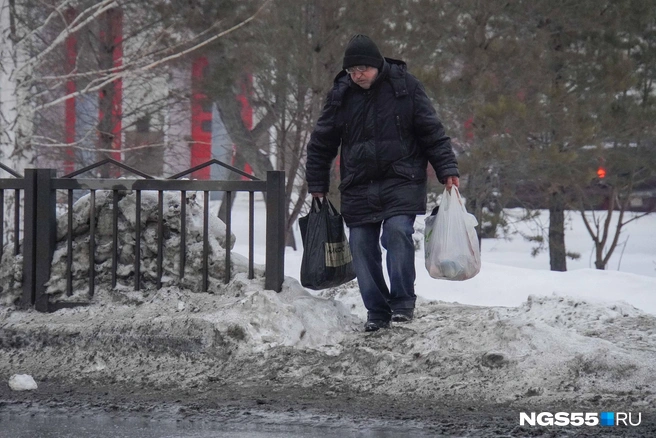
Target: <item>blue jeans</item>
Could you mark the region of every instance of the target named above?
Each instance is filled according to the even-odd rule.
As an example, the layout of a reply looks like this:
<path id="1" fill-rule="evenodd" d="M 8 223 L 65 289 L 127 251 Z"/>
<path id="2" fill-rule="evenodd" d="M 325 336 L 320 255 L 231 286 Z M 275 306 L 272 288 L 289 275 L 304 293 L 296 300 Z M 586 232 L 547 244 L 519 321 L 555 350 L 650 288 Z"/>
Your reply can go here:
<path id="1" fill-rule="evenodd" d="M 363 301 L 368 313 L 368 319 L 390 321 L 392 310 L 414 309 L 416 298 L 414 288 L 415 276 L 415 250 L 412 235 L 414 231 L 415 215 L 401 215 L 391 217 L 381 222 L 364 225 L 350 228 L 350 246 L 353 257 L 353 263 Z M 378 239 L 387 252 L 386 260 L 390 284 L 389 289 L 383 276 L 382 263 L 382 253 Z M 379 235 L 382 223 L 382 237 Z"/>

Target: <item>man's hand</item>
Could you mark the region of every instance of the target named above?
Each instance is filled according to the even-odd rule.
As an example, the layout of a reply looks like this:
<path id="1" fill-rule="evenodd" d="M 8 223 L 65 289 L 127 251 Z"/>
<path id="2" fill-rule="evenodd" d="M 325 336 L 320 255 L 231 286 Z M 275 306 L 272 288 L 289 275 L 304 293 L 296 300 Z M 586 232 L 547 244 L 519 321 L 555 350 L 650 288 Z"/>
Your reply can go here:
<path id="1" fill-rule="evenodd" d="M 319 197 L 319 198 L 327 196 L 326 195 L 326 193 L 314 192 L 316 193 L 311 193 L 311 196 L 315 198 Z"/>
<path id="2" fill-rule="evenodd" d="M 455 176 L 449 176 L 446 181 L 445 185 L 447 190 L 450 192 L 453 185 L 454 186 L 458 188 L 459 188 L 459 177 Z"/>

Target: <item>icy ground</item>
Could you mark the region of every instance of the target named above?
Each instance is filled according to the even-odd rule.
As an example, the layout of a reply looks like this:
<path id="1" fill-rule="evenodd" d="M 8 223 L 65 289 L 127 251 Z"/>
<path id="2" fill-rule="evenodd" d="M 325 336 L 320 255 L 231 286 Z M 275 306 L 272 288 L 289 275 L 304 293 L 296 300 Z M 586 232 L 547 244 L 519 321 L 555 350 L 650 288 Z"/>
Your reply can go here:
<path id="1" fill-rule="evenodd" d="M 473 282 L 451 283 L 432 279 L 433 289 L 422 288 L 415 321 L 370 334 L 362 333 L 364 311 L 355 282 L 319 293 L 306 291 L 291 274 L 297 276 L 295 256 L 289 257 L 282 293 L 264 290 L 261 275 L 250 281 L 241 270 L 228 285 L 218 287 L 210 294 L 170 285 L 159 290 L 129 291 L 129 287 L 110 290 L 102 283 L 89 305 L 48 314 L 18 310 L 9 305 L 0 306 L 0 379 L 6 382 L 12 374 L 31 374 L 39 384 L 108 387 L 115 386 L 191 393 L 217 387 L 245 388 L 293 388 L 346 407 L 364 393 L 387 400 L 426 400 L 437 408 L 455 401 L 463 406 L 503 406 L 516 413 L 530 405 L 569 411 L 627 411 L 653 413 L 656 398 L 656 297 L 656 277 L 626 273 L 583 269 L 562 273 L 507 267 L 486 261 L 485 250 L 480 278 L 499 279 L 507 293 L 490 283 L 490 293 L 465 289 Z M 463 299 L 435 300 L 434 296 L 452 297 L 454 287 Z M 481 296 L 486 305 L 458 303 Z M 225 238 L 211 250 L 218 261 Z M 511 306 L 505 303 L 524 293 L 523 301 Z M 581 292 L 578 296 L 557 291 Z M 525 289 L 513 290 L 513 282 Z M 240 249 L 238 229 L 236 249 Z M 418 263 L 418 275 L 424 267 Z"/>

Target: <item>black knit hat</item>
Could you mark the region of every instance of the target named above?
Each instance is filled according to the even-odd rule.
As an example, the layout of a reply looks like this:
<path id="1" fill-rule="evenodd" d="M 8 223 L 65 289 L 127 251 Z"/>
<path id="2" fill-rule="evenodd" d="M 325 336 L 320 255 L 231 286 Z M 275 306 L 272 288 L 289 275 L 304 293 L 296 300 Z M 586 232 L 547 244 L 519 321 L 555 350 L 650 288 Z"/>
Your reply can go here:
<path id="1" fill-rule="evenodd" d="M 384 60 L 378 48 L 371 38 L 365 35 L 358 34 L 352 37 L 346 48 L 342 68 L 344 69 L 359 65 L 365 65 L 381 69 Z"/>

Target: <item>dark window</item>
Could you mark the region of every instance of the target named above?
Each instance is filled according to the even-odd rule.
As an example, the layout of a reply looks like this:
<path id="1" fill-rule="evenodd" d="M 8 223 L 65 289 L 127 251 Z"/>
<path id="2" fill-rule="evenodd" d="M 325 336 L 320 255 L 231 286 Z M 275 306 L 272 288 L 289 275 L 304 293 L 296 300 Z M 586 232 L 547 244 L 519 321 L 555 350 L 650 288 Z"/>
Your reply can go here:
<path id="1" fill-rule="evenodd" d="M 136 122 L 136 128 L 137 132 L 149 132 L 150 128 L 150 116 L 146 116 L 139 118 Z"/>
<path id="2" fill-rule="evenodd" d="M 204 99 L 200 101 L 201 107 L 203 112 L 208 112 L 208 113 L 212 111 L 212 101 L 208 99 Z"/>
<path id="3" fill-rule="evenodd" d="M 201 130 L 204 132 L 212 133 L 212 121 L 210 120 L 203 120 L 201 124 Z"/>

